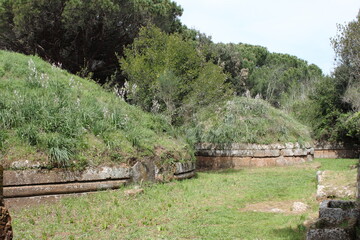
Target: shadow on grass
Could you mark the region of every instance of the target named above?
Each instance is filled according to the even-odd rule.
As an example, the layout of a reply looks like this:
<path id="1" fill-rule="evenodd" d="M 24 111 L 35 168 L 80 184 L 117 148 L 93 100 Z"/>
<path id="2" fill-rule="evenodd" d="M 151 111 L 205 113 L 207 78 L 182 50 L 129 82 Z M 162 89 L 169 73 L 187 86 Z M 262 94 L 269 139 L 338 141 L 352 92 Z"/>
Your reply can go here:
<path id="1" fill-rule="evenodd" d="M 212 169 L 200 169 L 202 170 L 197 170 L 197 172 L 213 174 L 225 174 L 223 175 L 227 174 L 238 173 L 244 171 L 243 169 L 220 169 L 216 170 Z"/>
<path id="2" fill-rule="evenodd" d="M 295 229 L 290 227 L 283 228 L 281 229 L 277 229 L 273 230 L 275 234 L 280 238 L 278 239 L 300 240 L 304 240 L 306 236 L 307 228 L 300 224 Z"/>

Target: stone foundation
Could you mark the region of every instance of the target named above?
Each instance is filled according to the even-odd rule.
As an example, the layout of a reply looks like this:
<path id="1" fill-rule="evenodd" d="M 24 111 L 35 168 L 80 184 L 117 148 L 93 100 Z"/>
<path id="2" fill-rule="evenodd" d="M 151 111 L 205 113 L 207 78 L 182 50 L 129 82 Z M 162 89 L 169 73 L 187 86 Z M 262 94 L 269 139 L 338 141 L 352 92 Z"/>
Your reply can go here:
<path id="1" fill-rule="evenodd" d="M 26 202 L 38 202 L 42 199 L 57 199 L 57 196 L 72 194 L 78 194 L 92 192 L 109 189 L 117 189 L 126 184 L 131 182 L 158 181 L 168 181 L 172 179 L 180 180 L 193 177 L 195 174 L 195 163 L 191 162 L 168 164 L 158 167 L 151 161 L 137 162 L 133 167 L 121 166 L 105 166 L 93 168 L 88 168 L 83 171 L 72 171 L 64 169 L 55 169 L 51 170 L 41 169 L 17 170 L 8 170 L 4 171 L 4 187 L 3 194 L 7 206 L 15 206 L 20 203 L 22 199 Z"/>
<path id="2" fill-rule="evenodd" d="M 300 144 L 295 143 L 263 145 L 255 144 L 237 144 L 219 145 L 202 143 L 204 144 L 197 144 L 196 147 L 197 168 L 202 169 L 213 169 L 232 168 L 236 169 L 246 167 L 258 167 L 281 166 L 291 165 L 305 162 L 313 160 L 314 148 L 309 144 L 305 144 L 304 146 L 300 146 Z"/>
<path id="3" fill-rule="evenodd" d="M 359 224 L 358 220 L 360 215 L 359 204 L 354 201 L 333 201 L 325 200 L 320 205 L 319 214 L 319 218 L 315 224 L 311 227 L 307 233 L 307 240 L 353 240 L 360 239 L 359 233 L 357 231 Z"/>
<path id="4" fill-rule="evenodd" d="M 318 143 L 315 146 L 314 158 L 358 158 L 360 153 L 359 146 L 357 145 L 348 145 L 338 144 L 322 143 Z"/>
<path id="5" fill-rule="evenodd" d="M 11 223 L 11 219 L 10 215 L 8 211 L 4 206 L 3 195 L 3 168 L 0 164 L 0 240 L 9 240 L 13 238 L 13 235 Z"/>

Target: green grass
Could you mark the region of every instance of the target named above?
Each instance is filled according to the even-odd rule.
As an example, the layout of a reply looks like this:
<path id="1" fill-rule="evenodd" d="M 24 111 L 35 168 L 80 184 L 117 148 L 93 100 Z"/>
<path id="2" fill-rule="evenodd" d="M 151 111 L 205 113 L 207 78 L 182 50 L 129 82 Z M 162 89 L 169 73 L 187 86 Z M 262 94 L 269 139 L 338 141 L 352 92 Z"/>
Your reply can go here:
<path id="1" fill-rule="evenodd" d="M 131 186 L 116 191 L 102 192 L 81 197 L 62 199 L 60 203 L 39 206 L 26 209 L 12 209 L 13 225 L 16 239 L 250 239 L 287 239 L 291 240 L 304 239 L 306 230 L 302 223 L 310 217 L 316 216 L 318 209 L 318 204 L 315 200 L 316 184 L 316 164 L 307 163 L 299 166 L 219 171 L 215 172 L 199 172 L 197 178 L 178 182 L 144 186 L 144 193 L 136 196 L 126 197 L 123 191 Z M 297 201 L 302 201 L 312 208 L 303 214 L 258 212 L 243 210 L 250 204 L 265 206 L 270 202 L 277 203 L 279 207 Z M 332 160 L 341 165 L 341 161 Z"/>
<path id="2" fill-rule="evenodd" d="M 297 142 L 301 143 L 308 142 L 312 142 L 309 129 L 305 126 L 301 124 L 285 113 L 273 107 L 268 103 L 259 99 L 252 99 L 241 97 L 236 97 L 232 100 L 217 106 L 212 105 L 201 110 L 195 115 L 195 121 L 185 126 L 188 137 L 194 142 L 229 143 L 237 142 L 238 143 L 252 143 L 267 144 L 276 143 Z"/>
<path id="3" fill-rule="evenodd" d="M 105 163 L 123 163 L 130 159 L 148 157 L 159 159 L 159 161 L 166 160 L 164 156 L 171 156 L 176 161 L 192 158 L 190 148 L 182 137 L 177 135 L 175 130 L 166 121 L 163 117 L 146 113 L 135 107 L 128 104 L 111 92 L 107 92 L 94 82 L 90 80 L 80 78 L 45 62 L 36 56 L 27 56 L 10 52 L 0 51 L 0 161 L 7 169 L 11 162 L 24 159 L 45 162 L 48 167 L 83 167 L 87 165 L 97 165 Z"/>
<path id="4" fill-rule="evenodd" d="M 326 170 L 339 171 L 343 171 L 350 170 L 351 168 L 359 163 L 359 160 L 355 159 L 336 159 L 334 162 L 334 159 L 317 159 L 317 162 L 320 162 L 321 164 L 320 170 Z"/>
<path id="5" fill-rule="evenodd" d="M 155 185 L 147 184 L 143 186 L 144 193 L 136 196 L 126 197 L 123 190 L 133 187 L 131 186 L 115 191 L 101 192 L 81 197 L 71 198 L 66 198 L 55 204 L 41 205 L 24 209 L 11 209 L 15 239 L 250 239 L 287 239 L 291 240 L 304 239 L 306 232 L 303 222 L 307 219 L 317 216 L 319 203 L 315 199 L 317 162 L 321 162 L 321 170 L 347 171 L 358 160 L 350 159 L 318 159 L 313 163 L 306 163 L 301 165 L 275 168 L 250 168 L 239 170 L 229 170 L 206 172 L 199 172 L 197 178 L 183 181 Z M 270 203 L 275 203 L 279 207 L 291 204 L 297 200 L 307 204 L 312 208 L 301 214 L 294 214 L 289 211 L 284 213 L 254 212 L 258 208 L 266 206 Z"/>

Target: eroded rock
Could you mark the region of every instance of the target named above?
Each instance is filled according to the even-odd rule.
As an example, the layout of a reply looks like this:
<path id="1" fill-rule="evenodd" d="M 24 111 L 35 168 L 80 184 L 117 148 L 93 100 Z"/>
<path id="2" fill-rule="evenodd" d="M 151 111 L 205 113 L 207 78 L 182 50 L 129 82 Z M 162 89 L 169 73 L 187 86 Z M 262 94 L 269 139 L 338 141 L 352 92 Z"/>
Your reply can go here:
<path id="1" fill-rule="evenodd" d="M 0 240 L 9 240 L 13 238 L 13 235 L 11 223 L 11 219 L 10 215 L 8 211 L 4 206 L 3 195 L 3 168 L 0 164 Z"/>
<path id="2" fill-rule="evenodd" d="M 13 237 L 12 227 L 11 223 L 11 219 L 10 215 L 8 211 L 5 207 L 1 206 L 0 207 L 0 240 L 11 240 Z"/>

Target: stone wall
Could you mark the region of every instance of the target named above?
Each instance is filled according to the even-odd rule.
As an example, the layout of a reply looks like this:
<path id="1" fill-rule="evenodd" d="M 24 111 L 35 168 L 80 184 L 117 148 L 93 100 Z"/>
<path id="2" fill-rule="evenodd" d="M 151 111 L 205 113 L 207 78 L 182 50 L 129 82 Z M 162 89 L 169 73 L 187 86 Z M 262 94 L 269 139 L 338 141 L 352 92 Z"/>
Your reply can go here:
<path id="1" fill-rule="evenodd" d="M 247 167 L 285 166 L 309 161 L 313 161 L 314 149 L 310 144 L 304 144 L 302 147 L 299 143 L 273 144 L 268 145 L 252 144 L 239 144 L 235 143 L 226 145 L 221 145 L 206 143 L 196 144 L 197 168 L 204 169 L 238 168 Z"/>
<path id="2" fill-rule="evenodd" d="M 173 179 L 179 179 L 192 178 L 195 174 L 195 163 L 191 162 L 168 164 L 158 167 L 151 161 L 137 162 L 133 167 L 123 166 L 105 166 L 93 168 L 88 168 L 82 171 L 73 171 L 62 169 L 55 169 L 51 170 L 43 169 L 13 170 L 8 170 L 4 171 L 4 189 L 3 194 L 5 198 L 5 202 L 7 206 L 15 206 L 18 204 L 22 205 L 25 198 L 28 203 L 41 201 L 43 199 L 57 198 L 61 195 L 85 193 L 108 189 L 116 189 L 128 183 L 134 182 L 153 181 L 167 181 Z"/>
<path id="3" fill-rule="evenodd" d="M 8 211 L 4 206 L 3 195 L 3 168 L 0 164 L 0 240 L 8 240 L 12 239 L 13 236 L 11 223 L 11 219 L 10 215 Z"/>
<path id="4" fill-rule="evenodd" d="M 359 145 L 352 144 L 352 145 L 337 144 L 323 143 L 317 143 L 316 145 L 315 143 L 315 148 L 314 157 L 317 158 L 358 158 L 360 153 L 360 149 Z"/>

